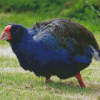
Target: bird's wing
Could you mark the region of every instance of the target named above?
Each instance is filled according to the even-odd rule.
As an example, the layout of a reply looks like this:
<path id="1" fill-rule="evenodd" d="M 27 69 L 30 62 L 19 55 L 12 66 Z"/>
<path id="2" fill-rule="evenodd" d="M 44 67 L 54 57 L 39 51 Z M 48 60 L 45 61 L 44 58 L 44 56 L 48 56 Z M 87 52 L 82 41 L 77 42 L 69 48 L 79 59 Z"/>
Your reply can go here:
<path id="1" fill-rule="evenodd" d="M 73 38 L 78 42 L 84 44 L 91 45 L 96 49 L 98 49 L 98 45 L 94 36 L 90 31 L 83 26 L 71 20 L 67 19 L 55 19 L 45 22 L 38 23 L 34 25 L 33 29 L 38 29 L 36 30 L 40 29 L 41 26 L 43 28 L 39 31 L 38 32 L 37 34 L 42 34 L 46 33 L 42 31 L 50 31 L 47 33 L 54 35 L 57 39 L 61 41 L 62 46 L 65 47 L 67 46 L 66 43 L 67 38 L 65 37 L 69 37 Z"/>
<path id="2" fill-rule="evenodd" d="M 40 23 L 39 22 L 38 27 L 42 27 L 43 28 L 39 31 L 38 32 L 36 37 L 38 37 L 37 41 L 39 39 L 41 39 L 43 41 L 47 49 L 48 47 L 48 50 L 56 50 L 60 47 L 61 47 L 68 50 L 70 52 L 72 53 L 70 54 L 74 54 L 73 56 L 78 54 L 79 55 L 84 55 L 84 50 L 86 49 L 83 49 L 88 47 L 89 48 L 85 50 L 87 50 L 91 47 L 88 46 L 90 45 L 89 40 L 92 40 L 93 35 L 91 35 L 93 34 L 86 29 L 86 28 L 79 24 L 67 19 L 55 19 L 50 21 Z M 87 42 L 87 38 L 89 39 Z"/>
<path id="3" fill-rule="evenodd" d="M 70 56 L 71 55 L 73 59 L 73 60 L 79 64 L 86 64 L 90 64 L 92 57 L 92 55 L 93 51 L 89 45 L 86 45 L 82 44 L 84 45 L 79 45 L 75 39 L 73 38 L 69 38 L 71 39 L 67 39 L 66 44 L 67 44 L 67 48 L 66 48 L 68 51 Z M 80 65 L 82 66 L 84 65 Z M 69 60 L 70 60 L 70 59 L 69 58 Z"/>
<path id="4" fill-rule="evenodd" d="M 68 32 L 68 34 L 65 30 L 66 27 L 62 24 L 64 23 L 61 24 L 64 26 L 60 26 L 58 21 L 58 25 L 57 22 L 57 21 L 52 20 L 49 24 L 48 21 L 46 24 L 46 22 L 41 24 L 40 22 L 38 26 L 36 25 L 38 24 L 35 25 L 34 30 L 37 29 L 35 30 L 39 30 L 38 31 L 35 36 L 34 39 L 37 41 L 41 40 L 42 41 L 43 41 L 47 49 L 48 47 L 48 50 L 55 50 L 59 48 L 60 47 L 65 48 L 63 49 L 68 49 L 68 48 L 68 44 L 69 42 L 71 46 L 70 45 L 69 47 L 71 47 L 70 49 L 69 51 L 73 51 L 72 50 L 71 48 L 74 46 L 75 46 L 75 47 L 79 52 L 80 54 L 83 53 L 82 50 L 83 46 L 86 46 L 87 44 L 86 42 L 82 41 L 75 40 L 77 39 L 72 36 L 70 36 L 68 35 L 72 33 Z M 74 41 L 72 42 L 69 41 Z"/>

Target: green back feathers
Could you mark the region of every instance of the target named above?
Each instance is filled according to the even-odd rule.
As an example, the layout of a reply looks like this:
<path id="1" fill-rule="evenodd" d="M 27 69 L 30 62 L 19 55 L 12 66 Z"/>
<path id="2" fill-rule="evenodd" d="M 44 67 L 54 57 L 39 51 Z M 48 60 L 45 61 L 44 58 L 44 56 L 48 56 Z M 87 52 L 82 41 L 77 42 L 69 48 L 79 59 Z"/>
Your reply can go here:
<path id="1" fill-rule="evenodd" d="M 79 49 L 83 47 L 84 46 L 91 45 L 95 48 L 97 49 L 99 48 L 94 36 L 90 31 L 83 26 L 71 20 L 67 19 L 55 19 L 45 22 L 36 23 L 33 27 L 33 29 L 38 29 L 39 27 L 43 27 L 42 31 L 40 33 L 42 34 L 47 31 L 48 31 L 48 33 L 53 35 L 54 36 L 60 41 L 62 47 L 63 46 L 65 49 L 67 46 L 67 42 L 66 44 L 67 39 L 71 38 L 75 39 L 76 43 L 76 47 Z"/>

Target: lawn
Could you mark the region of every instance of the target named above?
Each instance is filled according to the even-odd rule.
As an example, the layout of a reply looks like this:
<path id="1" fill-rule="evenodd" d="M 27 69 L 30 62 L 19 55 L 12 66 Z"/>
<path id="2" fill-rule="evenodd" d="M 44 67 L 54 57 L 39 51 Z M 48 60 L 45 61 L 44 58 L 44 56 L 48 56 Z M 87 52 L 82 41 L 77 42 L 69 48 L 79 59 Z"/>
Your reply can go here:
<path id="1" fill-rule="evenodd" d="M 86 88 L 84 89 L 80 88 L 79 83 L 78 83 L 76 78 L 75 77 L 64 80 L 59 81 L 61 80 L 57 77 L 55 76 L 53 76 L 50 78 L 54 81 L 53 82 L 46 84 L 44 84 L 44 79 L 46 79 L 42 77 L 38 78 L 34 73 L 28 71 L 24 71 L 19 65 L 18 61 L 17 61 L 16 57 L 10 58 L 12 57 L 0 56 L 0 93 L 0 100 L 74 100 L 72 99 L 79 100 L 91 100 L 89 99 L 95 100 L 100 97 L 100 63 L 96 61 L 93 58 L 93 63 L 87 68 L 81 72 L 84 82 L 86 86 Z"/>
<path id="2" fill-rule="evenodd" d="M 20 66 L 15 56 L 13 57 L 8 56 L 4 55 L 0 55 L 0 100 L 97 100 L 100 96 L 100 63 L 96 61 L 93 58 L 93 61 L 90 66 L 81 72 L 86 88 L 84 89 L 80 88 L 79 84 L 76 78 L 74 77 L 64 80 L 59 81 L 61 80 L 58 77 L 54 76 L 53 76 L 50 78 L 54 81 L 53 82 L 46 84 L 44 84 L 44 77 L 38 77 L 33 73 L 28 71 L 24 71 Z M 51 17 L 40 17 L 36 14 L 34 14 L 30 12 L 26 13 L 6 13 L 8 14 L 2 13 L 0 15 L 0 33 L 1 33 L 6 25 L 10 23 L 17 23 L 22 25 L 27 28 L 32 27 L 35 22 L 39 21 L 43 21 L 48 20 L 53 18 Z M 81 21 L 77 19 L 73 18 L 72 20 L 76 21 L 76 22 L 80 23 L 86 27 L 93 32 L 98 42 L 98 43 L 100 47 L 100 33 L 98 29 L 99 29 L 99 26 L 95 26 L 89 21 Z M 1 41 L 0 42 L 0 50 L 1 54 L 3 52 L 3 48 L 6 49 L 10 47 L 10 46 L 7 42 Z"/>

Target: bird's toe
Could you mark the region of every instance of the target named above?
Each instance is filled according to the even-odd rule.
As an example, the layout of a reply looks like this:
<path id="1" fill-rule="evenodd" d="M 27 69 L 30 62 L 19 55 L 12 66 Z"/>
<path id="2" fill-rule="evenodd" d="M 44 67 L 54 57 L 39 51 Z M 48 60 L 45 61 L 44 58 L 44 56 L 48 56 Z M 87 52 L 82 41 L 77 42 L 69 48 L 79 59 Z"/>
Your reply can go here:
<path id="1" fill-rule="evenodd" d="M 53 82 L 51 79 L 45 79 L 44 83 L 46 83 Z"/>

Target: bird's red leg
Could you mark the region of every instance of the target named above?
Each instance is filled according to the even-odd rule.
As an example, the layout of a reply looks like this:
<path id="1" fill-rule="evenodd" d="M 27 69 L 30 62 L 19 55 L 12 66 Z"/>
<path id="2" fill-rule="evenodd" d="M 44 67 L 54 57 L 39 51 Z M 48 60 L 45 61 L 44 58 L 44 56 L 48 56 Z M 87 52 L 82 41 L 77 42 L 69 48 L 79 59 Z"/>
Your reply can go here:
<path id="1" fill-rule="evenodd" d="M 47 79 L 45 77 L 44 83 L 46 83 Z"/>
<path id="2" fill-rule="evenodd" d="M 77 79 L 78 80 L 81 87 L 85 87 L 85 85 L 84 84 L 81 76 L 79 72 L 77 75 L 75 75 Z"/>
<path id="3" fill-rule="evenodd" d="M 44 84 L 45 83 L 52 82 L 52 80 L 50 79 L 45 78 Z"/>

